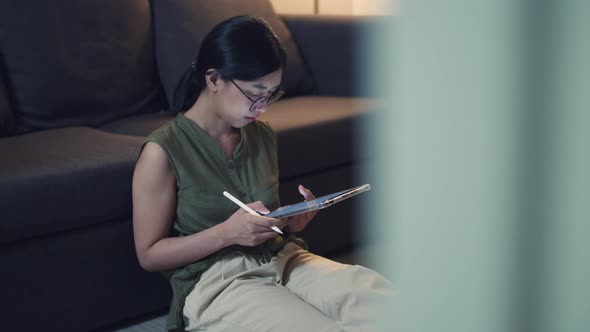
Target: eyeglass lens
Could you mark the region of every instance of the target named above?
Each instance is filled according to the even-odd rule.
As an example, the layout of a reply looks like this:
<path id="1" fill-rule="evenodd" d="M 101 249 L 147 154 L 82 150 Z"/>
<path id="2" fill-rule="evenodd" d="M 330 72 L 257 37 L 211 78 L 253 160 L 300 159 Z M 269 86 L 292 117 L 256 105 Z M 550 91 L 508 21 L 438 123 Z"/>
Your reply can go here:
<path id="1" fill-rule="evenodd" d="M 255 109 L 263 104 L 269 104 L 274 102 L 280 98 L 284 93 L 280 88 L 277 88 L 276 90 L 271 93 L 271 95 L 258 98 L 253 104 L 251 108 L 252 110 Z"/>

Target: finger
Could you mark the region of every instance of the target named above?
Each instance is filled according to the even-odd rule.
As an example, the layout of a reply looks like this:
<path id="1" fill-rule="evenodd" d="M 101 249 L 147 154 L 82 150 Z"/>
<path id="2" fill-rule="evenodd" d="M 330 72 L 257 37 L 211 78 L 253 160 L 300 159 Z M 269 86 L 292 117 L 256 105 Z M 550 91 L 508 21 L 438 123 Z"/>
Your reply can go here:
<path id="1" fill-rule="evenodd" d="M 252 231 L 258 234 L 262 234 L 270 232 L 274 232 L 269 226 L 259 225 L 254 225 Z"/>
<path id="2" fill-rule="evenodd" d="M 304 197 L 305 201 L 307 201 L 315 199 L 315 197 L 312 192 L 308 189 L 301 185 L 299 185 L 298 188 L 300 194 Z"/>
<path id="3" fill-rule="evenodd" d="M 261 214 L 267 214 L 271 212 L 264 206 L 263 202 L 259 201 L 256 201 L 247 205 L 257 212 Z"/>
<path id="4" fill-rule="evenodd" d="M 280 228 L 282 228 L 289 224 L 292 221 L 294 217 L 290 217 L 288 218 L 280 219 L 281 223 L 274 225 Z"/>
<path id="5" fill-rule="evenodd" d="M 279 234 L 272 230 L 268 232 L 263 232 L 259 233 L 260 236 L 266 239 L 268 239 L 273 238 Z"/>
<path id="6" fill-rule="evenodd" d="M 257 234 L 257 236 L 263 236 L 273 234 L 278 234 L 273 230 L 272 230 L 270 226 L 259 225 L 255 224 L 251 230 L 252 232 Z"/>
<path id="7" fill-rule="evenodd" d="M 251 221 L 257 225 L 264 227 L 269 227 L 276 226 L 281 224 L 281 220 L 280 219 L 264 217 L 265 216 L 251 216 Z"/>

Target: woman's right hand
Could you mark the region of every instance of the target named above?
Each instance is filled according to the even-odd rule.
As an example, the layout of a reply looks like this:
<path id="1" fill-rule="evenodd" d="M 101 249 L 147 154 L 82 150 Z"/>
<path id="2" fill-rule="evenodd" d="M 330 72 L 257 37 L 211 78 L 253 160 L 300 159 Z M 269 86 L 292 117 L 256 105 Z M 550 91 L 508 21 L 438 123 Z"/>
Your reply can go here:
<path id="1" fill-rule="evenodd" d="M 270 212 L 262 202 L 258 201 L 247 205 L 255 211 L 259 212 L 261 216 L 252 215 L 243 209 L 239 209 L 229 218 L 223 223 L 224 231 L 229 240 L 232 244 L 236 244 L 244 246 L 255 246 L 269 239 L 274 237 L 278 234 L 270 228 L 275 225 L 280 228 L 284 226 L 285 221 L 278 219 L 265 217 L 262 215 Z"/>

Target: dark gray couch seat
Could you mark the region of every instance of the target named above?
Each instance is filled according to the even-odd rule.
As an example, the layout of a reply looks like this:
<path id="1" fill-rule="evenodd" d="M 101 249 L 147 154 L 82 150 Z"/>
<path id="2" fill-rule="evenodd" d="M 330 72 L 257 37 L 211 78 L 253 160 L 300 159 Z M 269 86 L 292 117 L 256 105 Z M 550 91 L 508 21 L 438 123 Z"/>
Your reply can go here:
<path id="1" fill-rule="evenodd" d="M 0 197 L 7 198 L 0 200 L 1 221 L 0 226 L 0 244 L 24 240 L 37 236 L 81 228 L 95 224 L 129 217 L 129 207 L 131 203 L 131 186 L 130 179 L 142 139 L 137 137 L 118 135 L 85 127 L 72 127 L 35 132 L 24 135 L 9 137 L 0 140 L 0 149 L 7 158 L 0 163 Z"/>
<path id="2" fill-rule="evenodd" d="M 373 100 L 369 98 L 335 97 L 310 96 L 287 99 L 269 106 L 268 111 L 261 116 L 259 120 L 268 121 L 276 132 L 278 141 L 280 175 L 282 179 L 286 179 L 345 165 L 366 157 L 357 146 L 363 120 L 368 117 L 375 104 Z"/>

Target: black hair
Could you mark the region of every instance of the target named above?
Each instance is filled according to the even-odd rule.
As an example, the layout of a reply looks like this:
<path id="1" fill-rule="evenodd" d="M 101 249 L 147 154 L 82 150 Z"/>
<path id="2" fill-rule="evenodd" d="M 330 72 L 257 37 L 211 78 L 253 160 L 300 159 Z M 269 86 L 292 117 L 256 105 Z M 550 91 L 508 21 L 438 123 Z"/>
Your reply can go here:
<path id="1" fill-rule="evenodd" d="M 278 38 L 265 20 L 257 17 L 244 15 L 230 18 L 216 25 L 207 35 L 201 44 L 197 59 L 192 62 L 179 81 L 174 92 L 174 104 L 171 108 L 173 112 L 180 112 L 189 109 L 195 102 L 206 85 L 205 76 L 208 69 L 215 68 L 221 78 L 225 80 L 234 79 L 249 81 L 255 80 L 285 67 L 286 61 L 286 54 Z"/>

